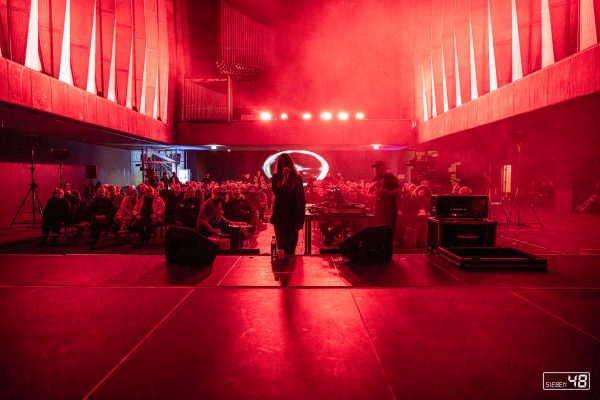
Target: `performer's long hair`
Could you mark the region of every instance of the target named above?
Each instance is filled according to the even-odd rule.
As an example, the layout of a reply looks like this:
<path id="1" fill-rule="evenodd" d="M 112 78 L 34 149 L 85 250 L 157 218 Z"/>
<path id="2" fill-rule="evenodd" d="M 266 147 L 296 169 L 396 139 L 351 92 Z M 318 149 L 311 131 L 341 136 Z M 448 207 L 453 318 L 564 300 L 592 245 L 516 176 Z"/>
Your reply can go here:
<path id="1" fill-rule="evenodd" d="M 276 167 L 276 173 L 283 177 L 283 169 L 286 167 L 290 168 L 293 174 L 298 175 L 299 175 L 294 162 L 293 159 L 290 154 L 286 153 L 283 153 L 278 157 Z"/>

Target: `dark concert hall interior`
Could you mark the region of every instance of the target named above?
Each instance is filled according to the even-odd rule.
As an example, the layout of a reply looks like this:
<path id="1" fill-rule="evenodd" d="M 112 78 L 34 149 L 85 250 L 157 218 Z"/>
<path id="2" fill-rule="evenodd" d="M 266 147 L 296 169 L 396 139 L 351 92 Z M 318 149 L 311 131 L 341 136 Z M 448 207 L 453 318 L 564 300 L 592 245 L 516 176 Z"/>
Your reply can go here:
<path id="1" fill-rule="evenodd" d="M 0 383 L 0 399 L 544 399 L 600 399 L 600 357 L 600 0 L 0 0 L 0 257 Z"/>

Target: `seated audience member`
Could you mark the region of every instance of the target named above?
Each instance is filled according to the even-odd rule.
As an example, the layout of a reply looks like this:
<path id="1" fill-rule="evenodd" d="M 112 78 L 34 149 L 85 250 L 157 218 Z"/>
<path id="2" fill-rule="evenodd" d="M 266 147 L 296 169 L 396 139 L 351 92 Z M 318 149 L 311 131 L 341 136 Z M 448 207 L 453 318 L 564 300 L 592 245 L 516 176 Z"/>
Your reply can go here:
<path id="1" fill-rule="evenodd" d="M 68 200 L 64 196 L 63 189 L 57 188 L 54 191 L 53 196 L 48 201 L 42 219 L 42 238 L 41 245 L 47 245 L 47 235 L 51 232 L 54 234 L 51 241 L 51 245 L 55 245 L 59 233 L 62 225 L 68 222 L 70 214 L 70 205 Z"/>
<path id="2" fill-rule="evenodd" d="M 261 211 L 261 197 L 257 188 L 257 187 L 258 186 L 253 184 L 249 186 L 247 195 L 246 196 L 247 199 L 253 209 L 258 210 L 260 219 L 262 219 L 264 215 L 264 209 L 262 209 L 262 214 Z M 266 205 L 266 195 L 265 197 L 265 207 Z"/>
<path id="3" fill-rule="evenodd" d="M 197 220 L 200 209 L 201 204 L 199 200 L 195 195 L 196 189 L 189 185 L 184 194 L 183 198 L 181 202 L 177 204 L 175 215 L 175 221 L 181 225 L 188 228 L 194 228 Z"/>
<path id="4" fill-rule="evenodd" d="M 80 205 L 80 197 L 78 192 L 72 190 L 72 185 L 68 182 L 64 184 L 64 197 L 69 201 L 70 205 L 70 221 L 74 221 L 76 216 L 78 212 L 78 209 Z"/>
<path id="5" fill-rule="evenodd" d="M 253 210 L 251 205 L 249 202 L 241 193 L 240 187 L 234 184 L 231 188 L 231 196 L 227 202 L 223 205 L 224 215 L 228 220 L 232 221 L 250 223 L 253 215 Z"/>
<path id="6" fill-rule="evenodd" d="M 108 187 L 109 197 L 114 206 L 115 210 L 118 210 L 124 198 L 122 194 L 118 191 L 116 186 L 114 185 L 108 185 Z"/>
<path id="7" fill-rule="evenodd" d="M 175 222 L 176 218 L 175 218 L 177 210 L 183 201 L 183 195 L 179 184 L 172 184 L 166 200 L 165 201 L 166 210 L 165 213 L 165 224 L 171 224 Z"/>
<path id="8" fill-rule="evenodd" d="M 115 216 L 115 223 L 118 224 L 118 228 L 121 232 L 129 228 L 132 221 L 133 211 L 138 200 L 138 194 L 135 190 L 133 186 L 129 186 L 131 187 L 127 187 L 127 196 L 123 200 L 120 207 Z"/>
<path id="9" fill-rule="evenodd" d="M 154 188 L 150 187 L 146 187 L 146 191 L 143 197 L 138 200 L 133 210 L 133 216 L 132 229 L 136 230 L 140 235 L 142 244 L 147 244 L 151 235 L 159 224 L 164 223 L 165 205 L 162 199 L 155 194 Z"/>
<path id="10" fill-rule="evenodd" d="M 225 189 L 223 187 L 215 186 L 212 191 L 212 196 L 202 204 L 196 225 L 196 230 L 206 236 L 223 233 L 231 235 L 230 242 L 231 249 L 240 249 L 240 238 L 241 236 L 239 228 L 232 227 L 227 219 L 223 215 L 222 203 L 225 201 L 226 193 Z"/>
<path id="11" fill-rule="evenodd" d="M 88 208 L 88 212 L 90 216 L 90 241 L 86 242 L 90 246 L 90 250 L 92 250 L 97 242 L 102 231 L 107 228 L 112 224 L 114 213 L 114 207 L 107 191 L 103 187 L 99 187 L 96 192 L 96 197 L 92 201 Z"/>

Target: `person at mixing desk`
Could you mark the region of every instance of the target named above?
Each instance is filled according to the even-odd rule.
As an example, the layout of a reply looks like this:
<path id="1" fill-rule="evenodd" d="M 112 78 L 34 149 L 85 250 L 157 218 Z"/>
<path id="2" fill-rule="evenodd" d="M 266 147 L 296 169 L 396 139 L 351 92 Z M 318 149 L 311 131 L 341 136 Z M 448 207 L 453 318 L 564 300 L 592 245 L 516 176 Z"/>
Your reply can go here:
<path id="1" fill-rule="evenodd" d="M 376 225 L 388 225 L 392 228 L 392 232 L 395 232 L 396 221 L 398 212 L 398 190 L 399 186 L 397 178 L 392 173 L 387 171 L 387 165 L 382 161 L 376 161 L 372 166 L 375 173 L 374 182 L 369 189 L 369 193 L 375 195 L 374 221 Z"/>

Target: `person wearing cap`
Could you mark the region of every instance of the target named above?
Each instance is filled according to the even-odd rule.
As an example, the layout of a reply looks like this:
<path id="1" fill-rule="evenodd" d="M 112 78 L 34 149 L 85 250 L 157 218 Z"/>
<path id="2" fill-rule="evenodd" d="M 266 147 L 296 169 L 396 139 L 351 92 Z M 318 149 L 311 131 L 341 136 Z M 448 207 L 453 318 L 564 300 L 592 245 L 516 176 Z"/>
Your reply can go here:
<path id="1" fill-rule="evenodd" d="M 224 217 L 222 205 L 224 203 L 227 193 L 225 188 L 221 186 L 214 186 L 212 190 L 212 196 L 202 203 L 196 225 L 196 230 L 204 236 L 219 235 L 223 233 L 231 235 L 230 240 L 230 249 L 239 249 L 241 241 L 241 233 L 239 228 L 231 226 L 231 222 Z"/>
<path id="2" fill-rule="evenodd" d="M 369 189 L 369 193 L 375 195 L 375 203 L 374 218 L 376 225 L 388 225 L 392 228 L 392 232 L 395 232 L 396 221 L 398 212 L 398 189 L 399 187 L 397 178 L 391 173 L 387 169 L 386 163 L 380 160 L 375 162 L 372 166 L 375 172 L 374 182 Z"/>

